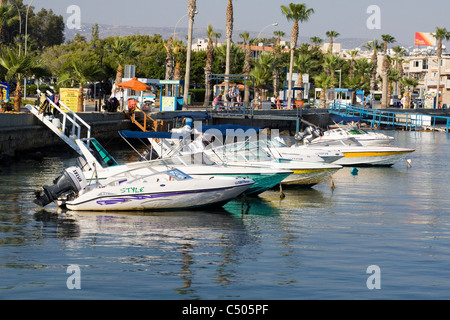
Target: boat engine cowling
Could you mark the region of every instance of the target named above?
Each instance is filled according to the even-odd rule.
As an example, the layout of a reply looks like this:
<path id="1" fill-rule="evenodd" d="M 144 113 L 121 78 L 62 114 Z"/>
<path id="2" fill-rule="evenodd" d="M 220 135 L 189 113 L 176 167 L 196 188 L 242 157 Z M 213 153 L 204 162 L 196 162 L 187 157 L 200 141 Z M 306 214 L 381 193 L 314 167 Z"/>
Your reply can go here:
<path id="1" fill-rule="evenodd" d="M 295 140 L 299 142 L 308 143 L 309 143 L 313 140 L 321 136 L 323 136 L 323 131 L 319 128 L 315 128 L 311 126 L 308 126 L 302 133 L 298 132 L 295 136 Z"/>
<path id="2" fill-rule="evenodd" d="M 82 171 L 79 167 L 70 167 L 64 170 L 61 175 L 54 182 L 54 186 L 49 186 L 45 185 L 42 187 L 43 191 L 36 191 L 36 197 L 34 203 L 43 207 L 56 200 L 62 195 L 71 193 L 76 194 L 85 187 L 86 187 L 87 183 L 86 179 Z"/>

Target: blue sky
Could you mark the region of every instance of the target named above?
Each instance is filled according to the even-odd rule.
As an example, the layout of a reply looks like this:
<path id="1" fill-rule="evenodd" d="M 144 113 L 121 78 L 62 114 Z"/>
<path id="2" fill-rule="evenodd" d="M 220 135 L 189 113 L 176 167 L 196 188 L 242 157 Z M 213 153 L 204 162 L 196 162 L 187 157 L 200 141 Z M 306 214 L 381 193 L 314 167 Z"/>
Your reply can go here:
<path id="1" fill-rule="evenodd" d="M 280 7 L 291 2 L 298 3 L 304 3 L 315 11 L 310 20 L 300 26 L 300 35 L 305 37 L 318 36 L 325 38 L 325 31 L 334 30 L 339 32 L 343 38 L 361 38 L 380 39 L 381 34 L 390 34 L 404 45 L 414 45 L 414 32 L 433 32 L 437 26 L 446 28 L 450 30 L 450 2 L 446 0 L 429 0 L 425 1 L 413 0 L 313 0 L 294 1 L 276 0 L 233 0 L 235 17 L 233 26 L 237 30 L 244 30 L 258 32 L 268 25 L 277 22 L 279 26 L 266 28 L 265 32 L 281 30 L 290 35 L 292 24 L 282 15 Z M 69 15 L 66 11 L 70 5 L 76 5 L 81 8 L 81 22 L 118 25 L 165 27 L 174 27 L 179 19 L 187 12 L 187 0 L 80 0 L 33 0 L 32 5 L 39 9 L 44 7 L 62 15 L 66 20 Z M 206 28 L 208 24 L 212 24 L 215 29 L 225 29 L 225 13 L 228 0 L 197 0 L 198 14 L 195 21 L 195 28 Z M 372 5 L 380 7 L 380 29 L 368 29 L 367 22 L 371 15 L 367 13 L 367 8 Z M 187 27 L 187 19 L 183 19 L 177 27 Z M 24 0 L 25 5 L 31 0 Z"/>

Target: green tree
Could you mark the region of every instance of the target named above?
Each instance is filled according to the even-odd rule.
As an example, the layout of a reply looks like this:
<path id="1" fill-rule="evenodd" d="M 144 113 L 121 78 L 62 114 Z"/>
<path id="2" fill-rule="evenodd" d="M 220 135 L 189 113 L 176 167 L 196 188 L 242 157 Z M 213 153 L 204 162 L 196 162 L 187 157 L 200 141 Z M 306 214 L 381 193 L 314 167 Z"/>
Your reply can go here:
<path id="1" fill-rule="evenodd" d="M 391 49 L 394 51 L 394 55 L 395 54 L 393 58 L 396 66 L 397 76 L 395 91 L 394 91 L 396 95 L 400 94 L 401 89 L 400 86 L 400 79 L 403 75 L 403 67 L 404 56 L 406 51 L 404 47 L 399 46 L 395 46 Z"/>
<path id="2" fill-rule="evenodd" d="M 255 79 L 253 84 L 257 90 L 257 96 L 255 97 L 255 101 L 262 102 L 262 91 L 263 87 L 268 83 L 271 78 L 272 74 L 272 69 L 274 61 L 273 55 L 268 53 L 262 53 L 255 62 L 255 65 L 250 74 Z M 253 106 L 257 108 L 261 106 Z M 258 98 L 259 95 L 259 100 Z"/>
<path id="3" fill-rule="evenodd" d="M 365 48 L 373 52 L 372 55 L 371 62 L 373 66 L 372 71 L 370 82 L 370 89 L 371 91 L 375 91 L 376 87 L 376 78 L 378 62 L 377 55 L 378 51 L 381 50 L 381 46 L 378 41 L 379 40 L 374 40 L 366 43 Z"/>
<path id="4" fill-rule="evenodd" d="M 363 84 L 360 77 L 358 76 L 352 76 L 354 77 L 349 77 L 344 81 L 346 88 L 354 90 L 352 92 L 352 104 L 355 105 L 356 105 L 356 91 L 363 88 Z"/>
<path id="5" fill-rule="evenodd" d="M 277 37 L 276 44 L 277 45 L 279 46 L 281 42 L 281 38 L 285 36 L 285 32 L 278 30 L 276 31 L 274 31 L 274 35 Z"/>
<path id="6" fill-rule="evenodd" d="M 299 22 L 304 22 L 308 21 L 310 17 L 315 11 L 311 8 L 307 8 L 305 4 L 297 4 L 291 3 L 287 6 L 282 5 L 281 8 L 283 14 L 288 21 L 294 22 L 291 34 L 290 49 L 289 79 L 288 84 L 288 107 L 290 108 L 292 104 L 292 98 L 290 93 L 292 92 L 292 77 L 294 61 L 294 53 L 297 43 L 299 32 Z"/>
<path id="7" fill-rule="evenodd" d="M 5 79 L 10 82 L 16 80 L 16 88 L 14 94 L 14 109 L 16 112 L 20 112 L 20 107 L 23 93 L 22 90 L 22 83 L 25 78 L 37 75 L 38 76 L 44 73 L 44 69 L 40 60 L 37 59 L 31 55 L 23 56 L 25 55 L 20 55 L 14 50 L 8 49 L 4 49 L 3 53 L 0 58 L 0 65 L 6 70 Z"/>
<path id="8" fill-rule="evenodd" d="M 317 36 L 313 36 L 315 37 L 311 37 L 310 40 L 314 45 L 315 46 L 317 47 L 321 45 L 323 41 L 324 40 Z"/>
<path id="9" fill-rule="evenodd" d="M 354 68 L 355 72 L 355 76 L 356 76 L 360 77 L 361 81 L 361 85 L 363 90 L 368 91 L 370 88 L 370 79 L 374 65 L 365 58 L 363 58 L 355 60 L 355 66 Z"/>
<path id="10" fill-rule="evenodd" d="M 116 75 L 115 84 L 117 85 L 122 82 L 124 67 L 125 64 L 130 61 L 138 55 L 138 51 L 136 51 L 136 45 L 134 42 L 130 41 L 126 38 L 122 37 L 118 37 L 113 40 L 111 47 L 111 55 L 116 62 L 117 66 L 117 71 Z"/>
<path id="11" fill-rule="evenodd" d="M 4 43 L 5 39 L 6 41 L 5 32 L 6 28 L 9 27 L 14 24 L 18 21 L 18 17 L 16 8 L 11 5 L 8 5 L 6 1 L 0 3 L 0 37 Z"/>
<path id="12" fill-rule="evenodd" d="M 38 50 L 55 45 L 59 45 L 63 43 L 65 38 L 64 36 L 65 26 L 63 16 L 59 15 L 55 15 L 51 9 L 47 10 L 43 8 L 36 14 L 32 14 L 29 19 L 29 41 L 32 49 Z"/>
<path id="13" fill-rule="evenodd" d="M 78 93 L 78 97 L 77 112 L 84 112 L 84 100 L 83 87 L 90 82 L 95 80 L 101 77 L 102 71 L 98 64 L 94 61 L 85 56 L 78 56 L 80 57 L 72 58 L 70 61 L 71 68 L 65 73 L 60 76 L 58 82 L 61 84 L 69 82 L 74 82 L 78 84 L 79 89 Z"/>
<path id="14" fill-rule="evenodd" d="M 294 68 L 299 74 L 299 78 L 298 82 L 299 86 L 303 87 L 303 74 L 308 74 L 312 75 L 312 74 L 318 67 L 318 62 L 311 57 L 310 55 L 306 54 L 300 54 L 299 56 L 295 58 L 294 63 Z M 300 95 L 299 100 L 303 99 L 303 92 L 300 92 Z"/>
<path id="15" fill-rule="evenodd" d="M 403 106 L 403 108 L 410 108 L 411 100 L 411 92 L 419 83 L 417 79 L 404 77 L 400 80 L 402 84 L 406 89 L 405 93 L 406 101 L 406 106 Z"/>
<path id="16" fill-rule="evenodd" d="M 326 108 L 327 104 L 327 98 L 326 91 L 332 87 L 332 81 L 333 83 L 331 76 L 330 76 L 326 74 L 322 74 L 314 77 L 315 87 L 317 88 L 321 88 L 322 90 L 320 96 L 319 104 L 319 108 Z"/>

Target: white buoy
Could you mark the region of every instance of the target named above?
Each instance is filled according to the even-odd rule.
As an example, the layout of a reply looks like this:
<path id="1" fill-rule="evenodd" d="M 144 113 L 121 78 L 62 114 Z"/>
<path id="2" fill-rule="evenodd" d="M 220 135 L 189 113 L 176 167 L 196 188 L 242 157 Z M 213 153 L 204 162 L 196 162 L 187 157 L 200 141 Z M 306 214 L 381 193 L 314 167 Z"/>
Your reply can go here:
<path id="1" fill-rule="evenodd" d="M 411 159 L 407 159 L 406 161 L 407 165 L 407 169 L 408 168 L 412 167 L 412 163 Z"/>

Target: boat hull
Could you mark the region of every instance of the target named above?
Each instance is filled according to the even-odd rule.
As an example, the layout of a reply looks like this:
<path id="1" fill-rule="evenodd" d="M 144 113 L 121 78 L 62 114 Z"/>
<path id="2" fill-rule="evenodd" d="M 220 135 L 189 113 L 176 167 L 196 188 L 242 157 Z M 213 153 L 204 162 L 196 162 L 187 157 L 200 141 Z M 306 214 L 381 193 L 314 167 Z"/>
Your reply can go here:
<path id="1" fill-rule="evenodd" d="M 293 173 L 282 181 L 282 185 L 286 185 L 304 187 L 310 187 L 320 183 L 325 180 L 332 176 L 335 172 L 339 170 L 339 168 L 332 169 L 316 169 L 300 170 L 293 170 Z"/>
<path id="2" fill-rule="evenodd" d="M 221 206 L 240 195 L 244 192 L 253 184 L 253 180 L 233 179 L 235 184 L 226 183 L 221 185 L 212 183 L 201 187 L 193 187 L 191 182 L 187 181 L 183 187 L 179 182 L 171 188 L 170 183 L 163 183 L 158 186 L 161 190 L 152 190 L 145 193 L 145 186 L 143 192 L 129 193 L 131 192 L 123 193 L 124 188 L 119 186 L 109 189 L 104 189 L 100 188 L 80 196 L 74 200 L 65 202 L 67 209 L 75 211 L 118 211 L 141 210 L 166 210 L 189 209 L 214 206 Z M 136 190 L 141 190 L 142 188 L 127 186 L 127 190 L 131 191 Z"/>
<path id="3" fill-rule="evenodd" d="M 291 174 L 281 181 L 281 184 L 285 184 L 294 185 L 300 187 L 310 187 L 323 181 L 342 168 L 342 166 L 337 164 L 318 163 L 290 160 L 286 160 L 278 162 L 249 162 L 245 165 L 258 166 L 265 166 L 280 170 L 292 170 Z M 240 165 L 240 163 L 238 162 L 233 164 L 229 163 L 229 165 Z"/>
<path id="4" fill-rule="evenodd" d="M 238 177 L 244 177 L 253 180 L 254 184 L 245 191 L 245 195 L 250 196 L 256 196 L 268 190 L 269 190 L 278 185 L 289 176 L 292 174 L 290 173 L 279 173 L 277 174 L 259 174 L 237 175 L 226 175 L 228 174 L 219 175 L 217 176 Z M 191 175 L 194 177 L 196 175 Z"/>
<path id="5" fill-rule="evenodd" d="M 334 163 L 344 166 L 391 166 L 398 162 L 403 161 L 409 154 L 415 151 L 411 149 L 402 149 L 392 150 L 388 149 L 378 150 L 372 149 L 374 150 L 345 150 L 347 151 L 342 150 L 345 156 Z"/>

